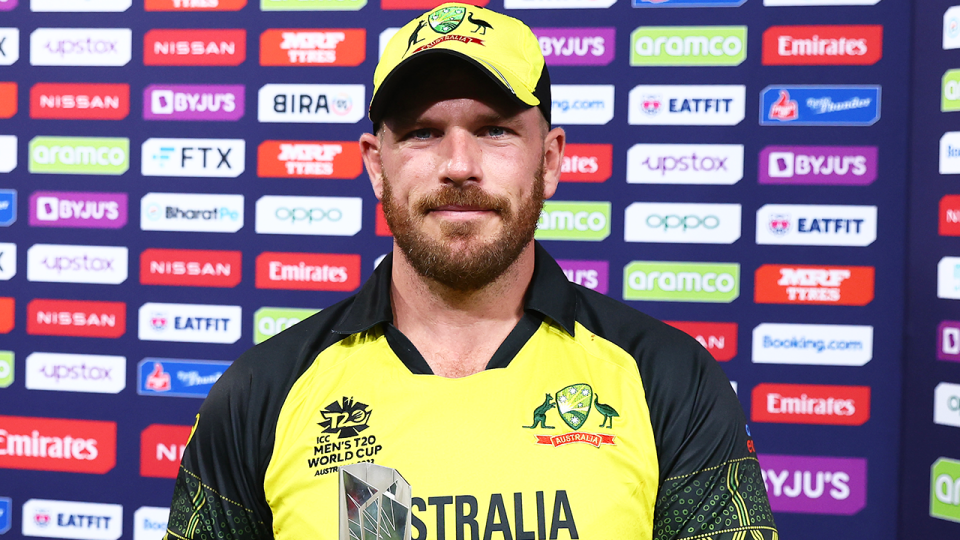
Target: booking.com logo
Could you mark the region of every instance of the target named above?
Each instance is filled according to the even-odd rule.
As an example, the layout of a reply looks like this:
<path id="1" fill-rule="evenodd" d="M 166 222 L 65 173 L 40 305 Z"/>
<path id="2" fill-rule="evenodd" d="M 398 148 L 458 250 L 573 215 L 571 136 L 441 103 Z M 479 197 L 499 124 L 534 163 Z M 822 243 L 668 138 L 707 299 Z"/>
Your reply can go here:
<path id="1" fill-rule="evenodd" d="M 664 215 L 652 214 L 647 217 L 645 221 L 648 226 L 656 229 L 663 228 L 664 230 L 675 229 L 681 229 L 685 231 L 702 227 L 706 229 L 714 229 L 718 227 L 720 223 L 719 217 L 712 215 L 701 217 L 694 215 L 687 215 L 683 216 L 675 215 Z"/>
<path id="2" fill-rule="evenodd" d="M 830 350 L 864 350 L 864 342 L 857 340 L 846 341 L 842 340 L 831 340 L 829 341 L 808 339 L 804 337 L 785 339 L 778 339 L 767 336 L 763 336 L 763 348 L 799 350 L 814 350 L 819 353 Z"/>
<path id="3" fill-rule="evenodd" d="M 313 208 L 309 209 L 301 208 L 294 208 L 278 207 L 274 213 L 275 217 L 281 221 L 289 221 L 293 223 L 305 221 L 309 223 L 327 221 L 335 222 L 339 221 L 343 216 L 342 211 L 336 208 L 325 210 L 321 208 Z"/>
<path id="4" fill-rule="evenodd" d="M 552 108 L 566 112 L 570 110 L 585 110 L 604 109 L 606 105 L 603 100 L 552 100 Z"/>

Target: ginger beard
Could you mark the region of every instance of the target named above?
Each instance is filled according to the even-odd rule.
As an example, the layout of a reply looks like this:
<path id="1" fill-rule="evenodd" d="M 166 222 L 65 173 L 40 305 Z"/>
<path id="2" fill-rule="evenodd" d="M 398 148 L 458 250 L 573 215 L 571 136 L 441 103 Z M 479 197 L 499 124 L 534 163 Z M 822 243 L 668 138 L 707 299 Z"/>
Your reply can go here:
<path id="1" fill-rule="evenodd" d="M 451 289 L 463 292 L 479 290 L 497 279 L 514 263 L 533 238 L 544 202 L 544 165 L 542 160 L 535 174 L 532 194 L 514 209 L 507 198 L 491 195 L 475 184 L 459 186 L 449 184 L 428 195 L 411 202 L 408 208 L 399 205 L 393 197 L 389 180 L 384 171 L 382 201 L 385 217 L 398 246 L 415 270 L 422 276 L 442 284 Z M 424 221 L 430 209 L 446 205 L 459 205 L 477 207 L 496 212 L 502 223 L 500 235 L 486 242 L 479 238 L 481 224 L 474 222 L 445 222 L 440 224 L 440 239 L 431 238 L 424 231 Z"/>

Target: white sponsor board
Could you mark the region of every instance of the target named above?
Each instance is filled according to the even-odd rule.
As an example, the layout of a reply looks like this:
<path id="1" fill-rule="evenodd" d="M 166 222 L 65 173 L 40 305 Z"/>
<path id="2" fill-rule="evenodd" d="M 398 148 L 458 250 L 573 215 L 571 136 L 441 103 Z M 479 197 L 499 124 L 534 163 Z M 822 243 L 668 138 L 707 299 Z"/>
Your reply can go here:
<path id="1" fill-rule="evenodd" d="M 960 427 L 960 384 L 954 384 L 945 382 L 941 382 L 935 387 L 934 398 L 934 421 L 936 424 L 956 427 Z"/>
<path id="2" fill-rule="evenodd" d="M 876 5 L 881 0 L 764 0 L 763 5 L 769 7 L 792 6 L 853 6 L 858 5 L 862 6 L 871 5 Z"/>
<path id="3" fill-rule="evenodd" d="M 35 390 L 43 390 L 116 394 L 123 390 L 126 384 L 126 358 L 121 356 L 70 354 L 35 352 L 26 357 L 25 388 Z"/>
<path id="4" fill-rule="evenodd" d="M 242 228 L 244 223 L 243 195 L 221 194 L 158 193 L 149 193 L 141 199 L 140 218 L 142 230 L 209 232 L 232 233 Z"/>
<path id="5" fill-rule="evenodd" d="M 873 326 L 856 325 L 760 323 L 753 331 L 752 362 L 759 363 L 805 365 L 862 366 L 872 360 L 873 346 Z"/>
<path id="6" fill-rule="evenodd" d="M 365 86 L 360 84 L 266 84 L 258 92 L 258 122 L 307 123 L 356 123 L 366 116 Z"/>
<path id="7" fill-rule="evenodd" d="M 504 9 L 596 9 L 608 8 L 614 5 L 617 0 L 504 0 Z"/>
<path id="8" fill-rule="evenodd" d="M 132 34 L 130 29 L 122 28 L 38 28 L 31 35 L 30 64 L 36 66 L 124 66 L 130 62 L 132 55 Z"/>
<path id="9" fill-rule="evenodd" d="M 132 4 L 132 0 L 31 0 L 30 9 L 34 12 L 123 12 L 130 8 Z"/>
<path id="10" fill-rule="evenodd" d="M 663 203 L 645 203 L 637 202 L 628 206 L 625 211 L 624 240 L 628 242 L 731 244 L 741 237 L 741 205 L 737 204 Z"/>
<path id="11" fill-rule="evenodd" d="M 636 144 L 627 151 L 627 182 L 637 184 L 693 184 L 732 185 L 743 179 L 744 145 L 712 144 Z"/>
<path id="12" fill-rule="evenodd" d="M 15 276 L 17 269 L 17 248 L 15 243 L 0 243 L 0 281 L 5 281 L 10 279 Z"/>
<path id="13" fill-rule="evenodd" d="M 145 176 L 204 177 L 236 178 L 245 171 L 245 139 L 197 139 L 175 138 L 149 138 L 142 144 L 141 165 L 141 174 Z"/>
<path id="14" fill-rule="evenodd" d="M 188 304 L 144 303 L 138 311 L 138 336 L 141 341 L 161 341 L 228 344 L 236 342 L 241 336 L 241 324 L 242 310 L 241 306 Z"/>
<path id="15" fill-rule="evenodd" d="M 939 167 L 940 174 L 960 174 L 960 132 L 947 132 L 940 138 Z"/>
<path id="16" fill-rule="evenodd" d="M 11 65 L 18 61 L 20 53 L 19 48 L 19 28 L 4 27 L 0 29 L 0 65 Z"/>
<path id="17" fill-rule="evenodd" d="M 553 84 L 551 88 L 552 99 L 551 112 L 551 122 L 555 125 L 604 125 L 610 122 L 614 116 L 614 107 L 615 85 L 567 85 Z"/>
<path id="18" fill-rule="evenodd" d="M 946 10 L 943 17 L 943 24 L 942 47 L 945 50 L 960 48 L 960 6 L 953 6 Z"/>
<path id="19" fill-rule="evenodd" d="M 938 298 L 951 299 L 960 299 L 960 257 L 944 257 L 938 262 L 937 275 L 937 294 Z"/>
<path id="20" fill-rule="evenodd" d="M 379 45 L 378 59 L 381 58 L 387 45 L 389 41 L 400 29 L 400 27 L 388 27 L 379 34 L 379 38 L 378 47 Z"/>
<path id="21" fill-rule="evenodd" d="M 128 248 L 111 246 L 36 244 L 27 249 L 27 281 L 42 282 L 113 284 L 123 283 L 128 278 Z"/>
<path id="22" fill-rule="evenodd" d="M 121 537 L 123 526 L 123 507 L 118 504 L 107 504 L 54 500 L 30 499 L 24 503 L 22 510 L 22 531 L 23 536 L 84 540 L 116 540 Z"/>
<path id="23" fill-rule="evenodd" d="M 359 232 L 362 226 L 362 199 L 358 197 L 308 197 L 286 196 L 263 196 L 256 202 L 256 222 L 255 226 L 257 234 L 279 234 L 352 236 Z"/>
<path id="24" fill-rule="evenodd" d="M 162 540 L 166 532 L 169 514 L 169 508 L 153 507 L 144 506 L 137 509 L 134 514 L 134 521 L 133 540 Z"/>
<path id="25" fill-rule="evenodd" d="M 745 97 L 746 87 L 742 85 L 640 85 L 633 88 L 629 94 L 628 122 L 632 125 L 737 125 L 745 118 Z"/>
<path id="26" fill-rule="evenodd" d="M 756 243 L 762 245 L 808 245 L 831 246 L 868 246 L 876 240 L 877 230 L 877 206 L 817 205 L 792 205 L 768 204 L 761 207 L 756 213 Z"/>
<path id="27" fill-rule="evenodd" d="M 17 153 L 18 143 L 17 137 L 13 135 L 0 135 L 0 173 L 7 173 L 11 172 L 17 167 L 18 161 Z"/>

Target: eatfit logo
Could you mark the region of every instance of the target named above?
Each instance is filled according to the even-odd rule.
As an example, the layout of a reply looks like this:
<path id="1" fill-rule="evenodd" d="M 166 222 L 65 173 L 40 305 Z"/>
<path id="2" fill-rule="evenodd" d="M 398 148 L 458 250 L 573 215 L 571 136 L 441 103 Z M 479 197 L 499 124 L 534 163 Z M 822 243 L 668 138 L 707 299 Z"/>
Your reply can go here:
<path id="1" fill-rule="evenodd" d="M 37 83 L 30 90 L 30 117 L 36 119 L 120 120 L 126 118 L 130 112 L 129 84 L 55 83 Z"/>
<path id="2" fill-rule="evenodd" d="M 851 386 L 761 383 L 755 387 L 752 393 L 752 421 L 782 423 L 862 426 L 870 417 L 870 386 Z"/>
<path id="3" fill-rule="evenodd" d="M 126 304 L 122 302 L 63 300 L 35 299 L 27 304 L 27 335 L 49 335 L 79 337 L 118 338 L 124 334 L 126 329 Z"/>
<path id="4" fill-rule="evenodd" d="M 117 175 L 123 175 L 129 168 L 129 138 L 61 137 L 36 136 L 29 143 L 29 173 L 54 174 Z"/>
<path id="5" fill-rule="evenodd" d="M 883 27 L 879 25 L 820 25 L 818 26 L 774 26 L 767 29 L 763 35 L 762 65 L 872 65 L 878 62 L 882 56 L 882 45 Z"/>
<path id="6" fill-rule="evenodd" d="M 143 118 L 147 120 L 203 121 L 237 121 L 243 117 L 245 112 L 245 85 L 178 85 L 154 84 L 146 87 L 144 91 L 144 103 Z"/>
<path id="7" fill-rule="evenodd" d="M 614 60 L 615 52 L 615 27 L 589 28 L 568 28 L 531 28 L 537 38 L 545 61 L 548 66 L 559 65 L 588 65 L 599 66 L 608 65 Z"/>
<path id="8" fill-rule="evenodd" d="M 729 361 L 737 355 L 738 341 L 738 323 L 712 322 L 664 321 L 668 324 L 684 332 L 693 337 L 718 361 Z"/>
<path id="9" fill-rule="evenodd" d="M 764 184 L 801 185 L 853 185 L 860 186 L 872 184 L 877 179 L 878 163 L 878 148 L 874 146 L 767 146 L 760 152 L 758 172 L 758 183 Z"/>
<path id="10" fill-rule="evenodd" d="M 126 387 L 126 359 L 121 356 L 70 354 L 36 352 L 27 356 L 25 366 L 25 388 L 33 390 L 39 390 L 117 394 Z"/>
<path id="11" fill-rule="evenodd" d="M 766 264 L 756 269 L 754 303 L 793 304 L 847 305 L 860 306 L 869 304 L 874 299 L 874 267 L 860 266 L 774 265 Z"/>
<path id="12" fill-rule="evenodd" d="M 624 268 L 623 300 L 729 303 L 739 297 L 740 265 L 735 263 L 664 262 L 658 261 L 633 261 Z"/>
<path id="13" fill-rule="evenodd" d="M 141 175 L 146 176 L 235 178 L 245 172 L 245 139 L 195 139 L 149 138 L 141 146 Z"/>
<path id="14" fill-rule="evenodd" d="M 29 201 L 30 213 L 29 224 L 33 227 L 61 227 L 118 229 L 126 225 L 128 213 L 127 193 L 74 192 L 37 191 L 31 194 Z"/>
<path id="15" fill-rule="evenodd" d="M 130 29 L 122 28 L 38 28 L 30 35 L 30 64 L 36 66 L 125 66 L 130 62 L 132 51 L 132 34 Z"/>
<path id="16" fill-rule="evenodd" d="M 741 64 L 746 58 L 747 26 L 704 26 L 696 27 L 674 26 L 640 26 L 631 33 L 631 45 L 630 66 L 735 66 Z"/>
<path id="17" fill-rule="evenodd" d="M 141 230 L 233 233 L 241 229 L 244 224 L 243 195 L 172 193 L 149 193 L 141 199 Z"/>
<path id="18" fill-rule="evenodd" d="M 641 184 L 702 184 L 731 185 L 740 181 L 743 177 L 744 145 L 698 144 L 636 144 L 629 149 L 627 155 L 627 182 Z"/>
<path id="19" fill-rule="evenodd" d="M 242 310 L 240 306 L 187 304 L 144 303 L 139 310 L 138 338 L 143 341 L 162 341 L 204 343 L 221 343 L 228 344 L 235 343 L 241 336 L 241 320 Z"/>
<path id="20" fill-rule="evenodd" d="M 758 454 L 758 459 L 772 510 L 779 512 L 814 514 L 851 515 L 858 513 L 867 505 L 867 460 L 862 458 L 842 458 Z"/>
<path id="21" fill-rule="evenodd" d="M 27 536 L 34 536 L 54 538 L 65 538 L 81 540 L 118 540 L 122 534 L 123 524 L 123 506 L 118 504 L 105 504 L 82 502 L 30 499 L 23 506 L 22 535 Z"/>
<path id="22" fill-rule="evenodd" d="M 731 244 L 741 237 L 741 205 L 737 204 L 663 203 L 644 203 L 636 202 L 628 206 L 625 211 L 624 240 L 630 242 Z"/>
<path id="23" fill-rule="evenodd" d="M 260 37 L 260 65 L 267 66 L 358 66 L 365 60 L 366 29 L 359 29 L 267 29 Z"/>
<path id="24" fill-rule="evenodd" d="M 146 32 L 144 36 L 144 65 L 151 66 L 238 66 L 246 60 L 246 31 L 242 29 L 154 29 Z"/>
<path id="25" fill-rule="evenodd" d="M 745 117 L 745 85 L 639 85 L 630 90 L 628 121 L 630 125 L 738 125 Z"/>
<path id="26" fill-rule="evenodd" d="M 356 123 L 366 115 L 365 102 L 365 86 L 353 84 L 266 84 L 258 92 L 258 121 L 263 122 L 302 123 Z"/>
<path id="27" fill-rule="evenodd" d="M 256 288 L 267 289 L 347 291 L 354 291 L 360 284 L 360 255 L 354 254 L 283 253 L 265 252 L 256 257 Z"/>
<path id="28" fill-rule="evenodd" d="M 358 145 L 354 142 L 346 141 L 278 141 L 269 140 L 262 142 L 258 148 L 258 168 L 257 173 L 259 177 L 286 178 L 309 178 L 354 179 L 362 173 L 362 161 Z"/>
<path id="29" fill-rule="evenodd" d="M 605 125 L 613 119 L 615 89 L 615 85 L 565 85 L 553 84 L 551 88 L 551 112 L 553 124 L 562 125 Z"/>
<path id="30" fill-rule="evenodd" d="M 540 215 L 535 236 L 539 240 L 561 240 L 602 241 L 610 235 L 611 211 L 611 202 L 563 201 L 545 201 Z"/>
<path id="31" fill-rule="evenodd" d="M 261 234 L 286 234 L 309 235 L 352 236 L 358 233 L 362 226 L 362 199 L 358 197 L 303 197 L 281 196 L 263 196 L 256 202 L 256 233 Z"/>
<path id="32" fill-rule="evenodd" d="M 27 250 L 27 281 L 38 282 L 118 284 L 125 282 L 128 274 L 128 251 L 125 247 L 76 245 L 35 244 Z"/>
<path id="33" fill-rule="evenodd" d="M 872 359 L 873 349 L 873 326 L 842 325 L 762 323 L 753 329 L 752 362 L 757 363 L 803 365 L 824 365 L 863 366 Z"/>
<path id="34" fill-rule="evenodd" d="M 240 283 L 242 270 L 242 251 L 221 251 L 207 250 L 150 248 L 143 251 L 140 258 L 140 284 L 157 285 L 233 288 Z"/>
<path id="35" fill-rule="evenodd" d="M 868 246 L 877 239 L 877 206 L 805 205 L 793 205 L 767 204 L 758 209 L 756 216 L 756 243 L 760 245 L 807 245 L 830 246 Z"/>
<path id="36" fill-rule="evenodd" d="M 0 468 L 102 474 L 114 469 L 116 452 L 116 423 L 112 422 L 30 417 L 0 416 Z"/>

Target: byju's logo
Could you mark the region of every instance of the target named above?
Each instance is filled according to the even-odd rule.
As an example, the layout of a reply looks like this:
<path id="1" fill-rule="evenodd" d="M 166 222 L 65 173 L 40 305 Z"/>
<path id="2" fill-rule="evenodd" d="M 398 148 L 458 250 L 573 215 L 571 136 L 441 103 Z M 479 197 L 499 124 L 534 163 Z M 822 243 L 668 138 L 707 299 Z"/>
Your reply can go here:
<path id="1" fill-rule="evenodd" d="M 26 389 L 39 390 L 117 394 L 126 387 L 126 359 L 121 356 L 46 353 L 36 352 L 26 357 L 25 376 L 25 385 Z"/>
<path id="2" fill-rule="evenodd" d="M 169 478 L 176 478 L 179 472 L 179 466 L 192 429 L 190 426 L 151 424 L 141 434 L 140 475 L 144 477 Z M 159 514 L 153 521 L 167 523 L 169 513 L 168 509 L 156 508 Z M 154 534 L 151 538 L 162 538 L 166 527 Z M 143 518 L 142 513 L 139 518 L 135 516 L 135 521 Z M 139 515 L 145 508 L 141 508 L 138 512 Z"/>
<path id="3" fill-rule="evenodd" d="M 244 221 L 243 195 L 171 193 L 149 193 L 141 199 L 140 218 L 141 230 L 211 232 L 232 233 L 242 229 Z"/>
<path id="4" fill-rule="evenodd" d="M 624 240 L 628 242 L 687 243 L 731 244 L 741 237 L 741 205 L 737 204 L 663 203 L 643 203 L 637 202 L 628 206 L 625 212 Z"/>
<path id="5" fill-rule="evenodd" d="M 939 155 L 939 174 L 960 174 L 960 131 L 957 132 L 948 132 L 943 135 L 940 140 Z"/>
<path id="6" fill-rule="evenodd" d="M 151 248 L 143 251 L 140 258 L 140 283 L 150 285 L 190 286 L 209 287 L 234 287 L 241 282 L 242 251 L 234 251 L 175 249 L 161 249 Z"/>
<path id="7" fill-rule="evenodd" d="M 19 28 L 0 28 L 0 65 L 13 65 L 19 58 Z"/>
<path id="8" fill-rule="evenodd" d="M 872 65 L 878 62 L 882 55 L 882 43 L 883 27 L 879 25 L 821 25 L 817 26 L 772 26 L 763 33 L 763 65 Z"/>
<path id="9" fill-rule="evenodd" d="M 551 106 L 552 122 L 559 125 L 604 125 L 610 122 L 614 115 L 614 105 L 615 85 L 563 85 L 553 84 L 551 88 L 552 101 Z"/>
<path id="10" fill-rule="evenodd" d="M 143 118 L 147 120 L 208 121 L 237 121 L 245 115 L 245 85 L 159 85 L 155 84 L 147 87 L 144 91 L 144 103 Z"/>
<path id="11" fill-rule="evenodd" d="M 866 507 L 867 491 L 867 460 L 860 458 L 836 458 L 761 454 L 757 456 L 772 509 L 776 512 L 841 515 L 854 515 Z"/>
<path id="12" fill-rule="evenodd" d="M 260 37 L 260 65 L 267 66 L 358 66 L 365 60 L 366 29 L 267 29 Z"/>
<path id="13" fill-rule="evenodd" d="M 258 344 L 264 341 L 286 329 L 319 312 L 317 309 L 287 308 L 280 308 L 264 307 L 257 310 L 254 314 L 254 344 Z"/>
<path id="14" fill-rule="evenodd" d="M 131 7 L 132 0 L 84 0 L 80 1 L 74 0 L 31 0 L 31 11 L 36 12 L 123 12 L 127 10 Z"/>
<path id="15" fill-rule="evenodd" d="M 936 424 L 956 427 L 960 427 L 960 385 L 945 382 L 941 382 L 935 387 L 934 398 L 934 421 Z"/>
<path id="16" fill-rule="evenodd" d="M 16 136 L 10 135 L 0 135 L 0 173 L 7 173 L 11 172 L 16 168 L 18 161 L 17 156 L 18 140 Z"/>
<path id="17" fill-rule="evenodd" d="M 23 536 L 34 536 L 54 538 L 65 538 L 83 540 L 116 540 L 121 537 L 123 525 L 123 505 L 52 500 L 30 499 L 23 505 L 22 532 Z"/>
<path id="18" fill-rule="evenodd" d="M 279 141 L 269 140 L 262 142 L 258 148 L 258 168 L 257 172 L 259 177 L 289 178 L 311 178 L 354 179 L 362 173 L 362 161 L 358 145 L 354 142 L 342 141 L 325 142 L 317 141 Z"/>
<path id="19" fill-rule="evenodd" d="M 131 62 L 132 34 L 130 29 L 120 28 L 39 28 L 31 34 L 30 64 L 36 66 L 123 66 Z"/>
<path id="20" fill-rule="evenodd" d="M 631 33 L 631 47 L 630 66 L 735 66 L 741 64 L 746 58 L 747 26 L 706 26 L 696 27 L 674 26 L 650 27 L 640 26 Z"/>
<path id="21" fill-rule="evenodd" d="M 17 264 L 17 253 L 16 244 L 12 243 L 0 243 L 0 281 L 6 281 L 15 276 Z M 0 305 L 2 305 L 3 301 L 0 301 Z M 0 316 L 0 320 L 5 317 Z M 6 326 L 1 324 L 0 326 Z"/>
<path id="22" fill-rule="evenodd" d="M 792 324 L 762 323 L 753 330 L 752 362 L 760 363 L 806 365 L 822 365 L 863 366 L 872 359 L 873 347 L 873 326 L 809 324 Z"/>
<path id="23" fill-rule="evenodd" d="M 172 397 L 188 397 L 205 398 L 213 385 L 232 363 L 227 361 L 187 360 L 179 360 L 164 358 L 144 358 L 138 365 L 138 394 Z"/>
<path id="24" fill-rule="evenodd" d="M 960 362 L 960 321 L 954 321 L 946 320 L 941 322 L 938 328 L 938 341 L 937 358 L 940 360 Z"/>
<path id="25" fill-rule="evenodd" d="M 718 361 L 729 361 L 737 355 L 738 343 L 738 327 L 737 323 L 670 321 L 663 321 L 693 337 Z"/>
<path id="26" fill-rule="evenodd" d="M 141 341 L 163 341 L 205 343 L 235 343 L 241 336 L 241 320 L 242 310 L 240 306 L 154 303 L 144 303 L 139 310 L 138 336 Z"/>
<path id="27" fill-rule="evenodd" d="M 361 9 L 367 4 L 367 0 L 260 0 L 260 11 L 356 11 Z"/>
<path id="28" fill-rule="evenodd" d="M 365 86 L 353 84 L 266 84 L 258 92 L 258 122 L 276 123 L 356 123 L 365 117 Z"/>
<path id="29" fill-rule="evenodd" d="M 956 522 L 960 522 L 960 461 L 939 457 L 931 468 L 931 482 L 930 513 L 932 517 Z"/>
<path id="30" fill-rule="evenodd" d="M 358 197 L 309 197 L 263 196 L 256 202 L 256 233 L 261 234 L 287 234 L 310 235 L 352 236 L 358 233 L 362 226 L 362 199 Z"/>
<path id="31" fill-rule="evenodd" d="M 29 143 L 29 173 L 101 175 L 123 175 L 129 168 L 129 138 L 59 137 L 36 136 Z"/>
<path id="32" fill-rule="evenodd" d="M 731 185 L 740 181 L 743 177 L 744 145 L 696 144 L 636 144 L 628 150 L 627 161 L 627 183 L 648 184 L 702 184 Z"/>
<path id="33" fill-rule="evenodd" d="M 546 201 L 540 215 L 535 236 L 539 240 L 561 240 L 600 241 L 610 236 L 611 218 L 611 202 Z"/>
<path id="34" fill-rule="evenodd" d="M 608 65 L 613 61 L 615 53 L 615 27 L 604 27 L 602 28 L 531 28 L 533 32 L 538 39 L 543 56 L 547 65 L 588 65 L 599 66 Z"/>
<path id="35" fill-rule="evenodd" d="M 624 268 L 624 278 L 623 295 L 625 300 L 730 303 L 739 296 L 740 266 L 735 263 L 709 263 L 633 261 Z"/>
<path id="36" fill-rule="evenodd" d="M 88 283 L 105 284 L 119 284 L 126 281 L 128 273 L 128 251 L 126 247 L 36 244 L 27 250 L 27 280 L 35 282 Z"/>
<path id="37" fill-rule="evenodd" d="M 163 537 L 167 529 L 169 514 L 169 508 L 152 507 L 142 506 L 135 511 L 134 516 L 134 523 L 133 540 L 157 540 Z M 178 457 L 177 461 L 178 471 L 180 459 Z"/>
<path id="38" fill-rule="evenodd" d="M 30 97 L 30 117 L 37 119 L 121 120 L 128 116 L 130 102 L 128 84 L 103 84 L 81 83 L 64 84 L 38 83 L 31 88 Z"/>
<path id="39" fill-rule="evenodd" d="M 235 11 L 239 11 L 247 5 L 247 0 L 145 0 L 144 11 Z"/>
<path id="40" fill-rule="evenodd" d="M 193 139 L 151 138 L 142 143 L 141 172 L 142 176 L 205 177 L 236 178 L 245 171 L 245 139 Z"/>
<path id="41" fill-rule="evenodd" d="M 760 107 L 760 125 L 792 125 L 815 126 L 831 125 L 840 126 L 870 126 L 880 119 L 880 86 L 808 86 L 768 86 L 761 92 Z"/>
<path id="42" fill-rule="evenodd" d="M 8 190 L 4 189 L 0 191 L 0 227 L 6 227 L 11 225 L 17 220 L 17 194 L 16 190 Z"/>
<path id="43" fill-rule="evenodd" d="M 877 230 L 877 206 L 805 205 L 790 205 L 768 204 L 757 210 L 756 217 L 756 243 L 760 245 L 809 245 L 832 246 L 868 246 L 876 240 Z"/>
<path id="44" fill-rule="evenodd" d="M 246 60 L 246 31 L 242 29 L 193 29 L 189 30 L 177 29 L 154 29 L 146 32 L 144 36 L 144 65 L 151 66 L 238 66 Z"/>
<path id="45" fill-rule="evenodd" d="M 870 417 L 870 399 L 871 389 L 867 386 L 852 386 L 762 383 L 755 387 L 752 394 L 752 420 L 758 422 L 862 426 Z"/>
<path id="46" fill-rule="evenodd" d="M 33 227 L 61 227 L 120 229 L 127 223 L 128 209 L 127 193 L 79 192 L 60 192 L 38 191 L 31 194 L 29 201 L 30 213 L 29 224 Z"/>
<path id="47" fill-rule="evenodd" d="M 866 305 L 874 299 L 874 267 L 861 266 L 767 265 L 759 266 L 755 273 L 755 303 L 794 304 L 849 305 L 859 306 Z"/>
<path id="48" fill-rule="evenodd" d="M 256 258 L 256 287 L 270 289 L 352 291 L 360 286 L 360 256 L 355 254 L 282 253 L 274 252 L 264 252 Z"/>
<path id="49" fill-rule="evenodd" d="M 558 259 L 557 262 L 560 266 L 568 280 L 572 282 L 598 292 L 602 294 L 606 294 L 609 288 L 609 261 L 569 260 Z"/>
<path id="50" fill-rule="evenodd" d="M 104 474 L 114 468 L 116 453 L 116 423 L 112 422 L 30 417 L 0 416 L 0 468 L 27 470 L 34 470 Z M 79 538 L 62 529 L 54 538 Z M 29 521 L 33 522 L 33 515 L 25 513 L 23 521 L 26 528 Z M 118 524 L 114 538 L 120 537 L 120 529 Z"/>
<path id="51" fill-rule="evenodd" d="M 766 146 L 760 154 L 758 172 L 758 183 L 763 184 L 806 185 L 870 185 L 877 179 L 878 148 L 874 146 L 861 147 L 851 146 Z"/>
<path id="52" fill-rule="evenodd" d="M 629 107 L 628 122 L 632 125 L 738 125 L 745 117 L 745 85 L 641 85 L 633 88 L 629 94 Z"/>
<path id="53" fill-rule="evenodd" d="M 565 146 L 564 157 L 561 166 L 561 175 L 560 180 L 564 182 L 605 182 L 612 174 L 613 148 L 612 144 L 584 144 L 572 143 Z"/>

